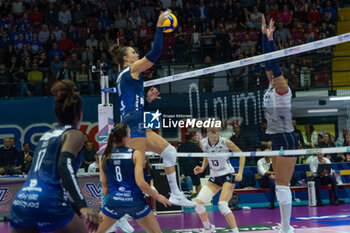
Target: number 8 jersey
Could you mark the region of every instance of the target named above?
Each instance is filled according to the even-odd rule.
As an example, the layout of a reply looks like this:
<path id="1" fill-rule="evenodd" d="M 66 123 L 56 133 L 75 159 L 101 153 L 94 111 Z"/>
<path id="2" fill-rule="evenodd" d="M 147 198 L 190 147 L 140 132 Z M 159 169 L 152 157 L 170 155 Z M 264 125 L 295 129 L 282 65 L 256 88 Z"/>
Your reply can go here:
<path id="1" fill-rule="evenodd" d="M 223 176 L 224 175 L 234 173 L 234 169 L 231 164 L 230 161 L 229 156 L 215 157 L 209 157 L 211 156 L 207 157 L 209 164 L 210 172 L 210 176 L 213 177 Z M 207 137 L 203 139 L 202 138 L 201 143 L 203 152 L 210 153 L 225 153 L 225 152 L 229 153 L 229 150 L 226 145 L 226 139 L 221 137 L 219 137 L 219 139 L 216 145 L 210 145 L 208 137 Z"/>

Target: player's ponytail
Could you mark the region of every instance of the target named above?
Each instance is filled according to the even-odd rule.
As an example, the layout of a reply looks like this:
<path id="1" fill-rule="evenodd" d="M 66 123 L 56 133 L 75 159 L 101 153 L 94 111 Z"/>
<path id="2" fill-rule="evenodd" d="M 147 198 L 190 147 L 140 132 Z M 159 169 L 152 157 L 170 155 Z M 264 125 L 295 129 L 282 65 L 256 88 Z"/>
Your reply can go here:
<path id="1" fill-rule="evenodd" d="M 127 56 L 127 52 L 129 47 L 120 47 L 119 45 L 115 44 L 114 45 L 113 44 L 109 50 L 109 52 L 116 61 L 121 67 L 124 67 L 124 56 Z"/>
<path id="2" fill-rule="evenodd" d="M 119 144 L 119 145 L 123 142 L 123 138 L 128 136 L 128 125 L 127 125 L 123 123 L 120 123 L 115 125 L 109 134 L 108 141 L 106 148 L 102 156 L 101 161 L 103 166 L 106 166 L 107 160 L 109 160 L 111 158 L 112 150 L 114 145 Z"/>
<path id="3" fill-rule="evenodd" d="M 76 89 L 75 85 L 72 81 L 68 80 L 63 80 L 55 83 L 51 88 L 51 92 L 54 97 L 55 103 L 55 113 L 57 117 L 59 122 L 63 124 L 69 124 L 69 125 L 73 124 L 80 119 L 83 106 L 82 100 L 79 95 L 75 90 Z"/>

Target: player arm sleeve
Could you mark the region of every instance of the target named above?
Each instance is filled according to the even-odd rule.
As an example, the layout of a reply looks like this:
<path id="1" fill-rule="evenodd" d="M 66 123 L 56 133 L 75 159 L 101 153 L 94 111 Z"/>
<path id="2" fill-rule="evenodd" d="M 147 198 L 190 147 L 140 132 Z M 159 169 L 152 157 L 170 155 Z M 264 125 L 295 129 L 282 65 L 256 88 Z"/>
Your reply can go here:
<path id="1" fill-rule="evenodd" d="M 60 176 L 63 187 L 68 191 L 74 202 L 75 208 L 80 209 L 87 206 L 86 202 L 80 189 L 77 180 L 76 175 L 74 171 L 73 166 L 75 160 L 75 156 L 72 154 L 68 152 L 61 152 L 58 162 L 58 166 L 57 168 L 59 176 Z"/>
<path id="2" fill-rule="evenodd" d="M 145 56 L 147 59 L 153 63 L 156 63 L 161 54 L 163 42 L 163 29 L 162 27 L 158 27 L 156 28 L 155 39 L 153 45 L 152 51 L 151 49 Z"/>

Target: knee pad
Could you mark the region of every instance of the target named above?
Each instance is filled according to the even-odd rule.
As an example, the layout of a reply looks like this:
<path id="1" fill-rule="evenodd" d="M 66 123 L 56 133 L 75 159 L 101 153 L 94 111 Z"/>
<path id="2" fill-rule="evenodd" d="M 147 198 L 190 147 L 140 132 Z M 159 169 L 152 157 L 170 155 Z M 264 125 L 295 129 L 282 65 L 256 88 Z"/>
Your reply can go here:
<path id="1" fill-rule="evenodd" d="M 280 205 L 287 205 L 292 203 L 292 199 L 290 187 L 288 186 L 276 185 L 276 189 L 275 187 L 276 192 L 276 196 L 278 201 Z"/>
<path id="2" fill-rule="evenodd" d="M 210 201 L 215 194 L 214 193 L 207 185 L 204 185 L 200 191 L 197 197 L 197 199 L 204 203 L 205 204 Z"/>
<path id="3" fill-rule="evenodd" d="M 164 167 L 171 167 L 175 165 L 177 160 L 177 152 L 175 148 L 171 145 L 169 144 L 163 151 L 160 155 L 163 159 L 163 163 Z"/>
<path id="4" fill-rule="evenodd" d="M 218 201 L 218 206 L 221 213 L 221 214 L 225 216 L 226 215 L 232 212 L 231 211 L 231 210 L 228 205 L 228 202 L 224 201 L 220 201 L 219 203 Z"/>
<path id="5" fill-rule="evenodd" d="M 205 212 L 206 210 L 204 206 L 204 204 L 199 204 L 197 203 L 195 207 L 195 210 L 197 214 L 201 214 Z"/>

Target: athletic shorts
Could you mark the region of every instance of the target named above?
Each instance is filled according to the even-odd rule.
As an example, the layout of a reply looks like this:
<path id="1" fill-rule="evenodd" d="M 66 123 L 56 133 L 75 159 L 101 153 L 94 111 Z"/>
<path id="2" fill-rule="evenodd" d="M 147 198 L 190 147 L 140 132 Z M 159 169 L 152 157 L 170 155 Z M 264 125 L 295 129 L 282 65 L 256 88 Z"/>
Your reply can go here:
<path id="1" fill-rule="evenodd" d="M 211 177 L 210 176 L 209 181 L 219 186 L 224 186 L 222 185 L 226 182 L 233 183 L 234 185 L 235 181 L 235 176 L 231 174 L 226 174 L 226 175 L 215 177 Z"/>
<path id="2" fill-rule="evenodd" d="M 10 226 L 14 228 L 23 228 L 34 227 L 40 230 L 40 232 L 49 232 L 54 231 L 60 229 L 64 227 L 71 222 L 74 216 L 74 210 L 70 207 L 65 207 L 60 210 L 55 210 L 57 214 L 49 213 L 45 210 L 40 211 L 40 210 L 27 213 L 22 210 L 21 207 L 12 205 L 11 209 L 10 218 Z"/>
<path id="3" fill-rule="evenodd" d="M 136 220 L 144 217 L 148 215 L 151 211 L 150 207 L 149 206 L 146 201 L 145 199 L 144 202 L 131 206 L 127 206 L 119 205 L 109 206 L 108 203 L 101 210 L 103 214 L 111 218 L 118 220 L 124 216 L 126 214 L 130 215 L 130 216 Z"/>
<path id="4" fill-rule="evenodd" d="M 200 185 L 201 184 L 200 180 L 200 176 L 198 175 L 190 175 L 192 182 L 193 185 L 196 186 Z"/>
<path id="5" fill-rule="evenodd" d="M 146 129 L 144 129 L 143 124 L 144 123 L 136 123 L 134 124 L 128 124 L 128 125 L 130 129 L 130 138 L 133 138 L 146 137 Z"/>
<path id="6" fill-rule="evenodd" d="M 290 150 L 299 149 L 298 140 L 294 132 L 290 132 L 292 133 L 285 133 L 271 134 L 272 146 L 272 150 Z M 288 156 L 284 156 L 287 157 L 298 157 L 295 155 L 290 155 Z"/>

